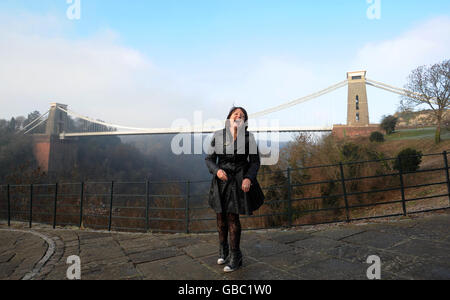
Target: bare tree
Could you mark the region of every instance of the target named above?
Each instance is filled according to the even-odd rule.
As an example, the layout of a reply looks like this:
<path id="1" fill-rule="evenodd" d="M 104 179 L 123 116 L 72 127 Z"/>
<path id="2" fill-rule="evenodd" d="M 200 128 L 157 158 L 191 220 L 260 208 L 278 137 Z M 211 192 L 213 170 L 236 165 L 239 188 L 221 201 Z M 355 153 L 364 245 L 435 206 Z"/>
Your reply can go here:
<path id="1" fill-rule="evenodd" d="M 441 139 L 441 129 L 444 113 L 450 106 L 450 60 L 445 60 L 439 63 L 429 66 L 421 66 L 416 69 L 409 75 L 407 83 L 404 88 L 408 91 L 401 101 L 401 106 L 410 107 L 416 107 L 425 104 L 431 107 L 437 122 L 437 128 L 435 138 L 435 143 L 440 143 Z"/>

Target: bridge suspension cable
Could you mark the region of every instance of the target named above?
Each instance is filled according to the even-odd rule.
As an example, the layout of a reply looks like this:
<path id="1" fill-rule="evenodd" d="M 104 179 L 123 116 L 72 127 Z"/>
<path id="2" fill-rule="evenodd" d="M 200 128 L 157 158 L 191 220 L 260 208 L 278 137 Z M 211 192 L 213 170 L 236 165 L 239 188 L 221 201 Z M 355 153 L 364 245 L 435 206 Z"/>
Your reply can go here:
<path id="1" fill-rule="evenodd" d="M 25 134 L 24 135 L 29 133 L 44 123 L 49 119 L 47 118 L 43 119 L 45 116 L 49 114 L 50 110 L 49 111 L 38 118 L 26 126 L 20 131 L 19 132 L 26 130 L 23 134 Z M 33 124 L 39 120 L 41 120 L 40 122 L 31 128 L 27 130 L 25 129 L 32 125 Z"/>
<path id="2" fill-rule="evenodd" d="M 428 98 L 424 95 L 419 94 L 402 88 L 398 88 L 394 86 L 390 85 L 380 82 L 369 79 L 366 79 L 366 84 L 374 87 L 388 91 L 394 93 L 404 96 L 405 96 L 422 101 L 428 101 L 429 98 Z M 435 98 L 431 98 L 430 100 L 434 99 Z"/>
<path id="3" fill-rule="evenodd" d="M 42 121 L 37 125 L 33 127 L 30 130 L 26 130 L 30 127 L 37 122 L 42 119 L 47 115 L 49 114 L 50 110 L 47 111 L 47 112 L 42 115 L 31 122 L 27 125 L 21 129 L 20 128 L 19 133 L 25 131 L 27 131 L 23 134 L 26 134 L 34 129 L 46 121 L 48 120 L 46 119 Z"/>
<path id="4" fill-rule="evenodd" d="M 108 123 L 90 118 L 76 113 L 68 109 L 67 110 L 62 108 L 63 107 L 58 106 L 57 108 L 62 111 L 70 115 L 86 121 L 92 123 L 114 128 L 121 129 L 132 130 L 143 131 L 150 130 L 152 129 L 144 128 L 139 128 L 123 126 L 115 124 Z"/>
<path id="5" fill-rule="evenodd" d="M 343 80 L 345 81 L 340 82 L 325 89 L 304 97 L 298 99 L 266 110 L 256 113 L 249 115 L 250 118 L 256 118 L 260 117 L 276 112 L 292 107 L 305 102 L 309 101 L 326 94 L 343 87 L 348 84 L 348 80 Z"/>

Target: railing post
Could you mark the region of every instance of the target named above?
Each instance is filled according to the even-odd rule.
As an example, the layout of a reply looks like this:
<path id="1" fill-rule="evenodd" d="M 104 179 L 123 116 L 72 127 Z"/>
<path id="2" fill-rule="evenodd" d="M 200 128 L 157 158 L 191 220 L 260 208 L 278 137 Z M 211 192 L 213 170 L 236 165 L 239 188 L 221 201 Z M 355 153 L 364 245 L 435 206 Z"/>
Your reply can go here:
<path id="1" fill-rule="evenodd" d="M 111 188 L 110 204 L 109 217 L 108 231 L 111 231 L 112 223 L 112 213 L 113 205 L 114 189 L 114 181 L 112 181 Z"/>
<path id="2" fill-rule="evenodd" d="M 149 205 L 150 199 L 149 195 L 150 191 L 150 183 L 151 182 L 147 181 L 146 186 L 146 207 L 145 218 L 146 222 L 145 227 L 146 232 L 148 232 L 149 228 Z"/>
<path id="3" fill-rule="evenodd" d="M 81 182 L 80 200 L 80 212 L 79 217 L 80 215 L 79 222 L 79 227 L 81 230 L 83 223 L 83 211 L 84 193 L 84 182 Z"/>
<path id="4" fill-rule="evenodd" d="M 449 167 L 448 162 L 447 151 L 444 151 L 443 154 L 444 158 L 445 170 L 446 175 L 447 185 L 449 200 L 449 207 L 450 205 L 450 184 Z"/>
<path id="5" fill-rule="evenodd" d="M 190 192 L 190 185 L 191 185 L 190 181 L 188 181 L 186 187 L 185 209 L 186 233 L 187 234 L 189 234 L 190 230 L 189 229 L 189 210 Z"/>
<path id="6" fill-rule="evenodd" d="M 33 198 L 33 184 L 31 184 L 30 187 L 30 197 L 29 214 L 29 227 L 32 228 L 32 210 L 33 206 L 32 208 Z"/>
<path id="7" fill-rule="evenodd" d="M 8 227 L 12 226 L 11 225 L 11 210 L 10 193 L 10 186 L 8 183 L 7 188 L 7 200 L 8 216 Z"/>
<path id="8" fill-rule="evenodd" d="M 348 198 L 345 181 L 345 176 L 344 171 L 343 164 L 344 163 L 340 162 L 340 169 L 341 177 L 341 181 L 344 197 L 346 212 L 346 221 L 348 222 L 352 221 L 350 219 L 349 209 Z"/>
<path id="9" fill-rule="evenodd" d="M 53 229 L 57 228 L 56 227 L 56 222 L 57 206 L 58 189 L 58 183 L 56 183 L 55 186 L 54 203 L 53 220 Z"/>
<path id="10" fill-rule="evenodd" d="M 405 216 L 407 215 L 406 202 L 405 191 L 403 174 L 402 163 L 401 157 L 399 155 L 398 159 L 399 169 L 399 175 L 401 187 L 402 205 L 403 215 Z"/>
<path id="11" fill-rule="evenodd" d="M 292 182 L 291 169 L 290 166 L 287 170 L 287 175 L 288 193 L 288 223 L 289 227 L 292 227 L 293 221 L 292 199 Z"/>

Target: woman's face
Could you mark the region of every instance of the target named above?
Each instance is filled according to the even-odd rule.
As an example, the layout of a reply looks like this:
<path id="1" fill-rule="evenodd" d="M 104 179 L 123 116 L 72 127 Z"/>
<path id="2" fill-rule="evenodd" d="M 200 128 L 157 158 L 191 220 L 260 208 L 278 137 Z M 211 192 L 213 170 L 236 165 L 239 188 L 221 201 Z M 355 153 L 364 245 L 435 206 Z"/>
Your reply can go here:
<path id="1" fill-rule="evenodd" d="M 244 112 L 240 109 L 237 109 L 231 114 L 230 119 L 230 124 L 232 128 L 237 128 L 242 126 L 245 122 L 245 116 Z"/>

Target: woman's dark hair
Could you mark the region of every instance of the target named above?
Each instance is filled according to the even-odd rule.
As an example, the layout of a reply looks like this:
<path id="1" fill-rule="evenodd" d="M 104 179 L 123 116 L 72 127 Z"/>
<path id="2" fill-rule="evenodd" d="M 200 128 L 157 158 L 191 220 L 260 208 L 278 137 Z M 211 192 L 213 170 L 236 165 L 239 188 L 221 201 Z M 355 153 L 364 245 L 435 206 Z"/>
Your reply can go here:
<path id="1" fill-rule="evenodd" d="M 245 119 L 244 123 L 245 123 L 243 128 L 246 132 L 248 129 L 248 114 L 246 110 L 244 108 L 240 107 L 232 107 L 227 117 L 226 122 L 226 128 L 229 128 L 230 126 L 230 118 L 233 113 L 238 109 L 242 110 L 243 114 L 244 112 Z"/>
<path id="2" fill-rule="evenodd" d="M 240 107 L 232 107 L 227 117 L 227 120 L 229 120 L 232 114 L 238 109 L 242 110 L 243 114 L 244 112 L 245 118 L 245 122 L 249 121 L 248 120 L 248 114 L 246 110 L 244 108 Z"/>

